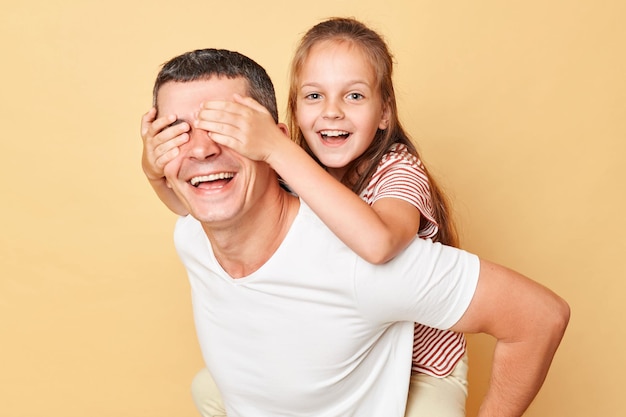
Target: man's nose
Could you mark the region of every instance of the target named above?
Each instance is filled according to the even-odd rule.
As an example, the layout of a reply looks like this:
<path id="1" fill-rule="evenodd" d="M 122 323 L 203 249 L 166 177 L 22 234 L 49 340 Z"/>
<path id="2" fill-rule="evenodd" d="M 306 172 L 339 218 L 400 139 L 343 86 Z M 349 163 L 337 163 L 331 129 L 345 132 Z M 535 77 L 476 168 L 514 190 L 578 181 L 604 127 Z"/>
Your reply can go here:
<path id="1" fill-rule="evenodd" d="M 222 150 L 220 145 L 211 139 L 207 131 L 199 129 L 192 129 L 188 144 L 190 148 L 190 157 L 200 160 L 203 160 L 220 154 Z"/>

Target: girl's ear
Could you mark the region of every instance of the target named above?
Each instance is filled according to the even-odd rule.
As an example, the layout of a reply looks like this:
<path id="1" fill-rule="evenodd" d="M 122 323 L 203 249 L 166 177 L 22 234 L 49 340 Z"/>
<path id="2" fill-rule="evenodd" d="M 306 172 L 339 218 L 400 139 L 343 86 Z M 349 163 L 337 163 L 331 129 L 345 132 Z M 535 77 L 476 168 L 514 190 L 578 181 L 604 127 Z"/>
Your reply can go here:
<path id="1" fill-rule="evenodd" d="M 391 108 L 390 106 L 387 102 L 383 107 L 383 109 L 380 122 L 379 123 L 378 128 L 381 130 L 386 130 L 389 125 L 390 118 L 391 114 Z"/>

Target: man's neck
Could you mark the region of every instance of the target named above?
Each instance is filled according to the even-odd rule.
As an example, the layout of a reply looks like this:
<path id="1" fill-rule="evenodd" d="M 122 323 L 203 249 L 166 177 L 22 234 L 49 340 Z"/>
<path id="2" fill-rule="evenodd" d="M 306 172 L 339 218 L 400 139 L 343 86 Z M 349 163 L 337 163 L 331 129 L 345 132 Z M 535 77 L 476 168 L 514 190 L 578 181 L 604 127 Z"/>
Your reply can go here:
<path id="1" fill-rule="evenodd" d="M 245 218 L 239 219 L 238 224 L 225 228 L 210 228 L 204 225 L 204 229 L 210 241 L 216 258 L 224 270 L 233 278 L 241 278 L 249 275 L 257 270 L 268 261 L 284 240 L 299 210 L 299 199 L 280 188 L 274 193 L 267 193 L 264 199 L 258 203 L 254 210 L 245 214 Z"/>

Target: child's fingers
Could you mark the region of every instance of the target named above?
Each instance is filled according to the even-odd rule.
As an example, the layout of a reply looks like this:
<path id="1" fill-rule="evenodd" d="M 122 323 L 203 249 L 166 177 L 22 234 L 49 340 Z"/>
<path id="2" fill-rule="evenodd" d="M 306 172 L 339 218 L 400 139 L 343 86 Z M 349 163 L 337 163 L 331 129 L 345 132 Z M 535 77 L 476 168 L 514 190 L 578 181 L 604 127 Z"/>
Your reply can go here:
<path id="1" fill-rule="evenodd" d="M 269 112 L 266 107 L 265 107 L 251 97 L 244 97 L 238 94 L 235 94 L 234 97 L 235 102 L 246 106 L 263 113 L 269 113 Z"/>
<path id="2" fill-rule="evenodd" d="M 174 125 L 170 125 L 160 132 L 159 135 L 164 141 L 170 140 L 174 138 L 182 135 L 188 132 L 190 128 L 189 124 L 185 122 L 181 122 Z"/>
<path id="3" fill-rule="evenodd" d="M 170 162 L 175 159 L 178 155 L 180 151 L 179 147 L 175 147 L 168 150 L 167 151 L 156 158 L 155 163 L 161 170 Z"/>
<path id="4" fill-rule="evenodd" d="M 198 119 L 218 121 L 223 123 L 236 124 L 240 118 L 249 118 L 253 110 L 257 111 L 260 110 L 266 112 L 264 107 L 260 105 L 253 100 L 249 101 L 243 100 L 242 102 L 230 101 L 208 101 L 203 103 L 198 115 Z"/>
<path id="5" fill-rule="evenodd" d="M 208 101 L 203 103 L 201 111 L 205 110 L 221 111 L 221 114 L 230 114 L 234 116 L 240 117 L 244 116 L 249 118 L 251 109 L 252 111 L 269 115 L 269 111 L 262 105 L 251 97 L 244 97 L 236 93 L 233 97 L 233 101 Z"/>
<path id="6" fill-rule="evenodd" d="M 241 123 L 243 114 L 221 106 L 222 102 L 206 102 L 207 107 L 204 107 L 198 112 L 197 117 L 194 123 L 197 127 L 204 123 L 210 123 L 212 122 L 217 124 L 234 125 Z M 213 104 L 219 105 L 214 108 Z"/>
<path id="7" fill-rule="evenodd" d="M 198 117 L 194 122 L 194 127 L 208 132 L 217 133 L 228 136 L 237 136 L 241 130 L 241 126 L 246 120 L 231 113 L 224 112 L 217 110 L 203 110 L 199 112 Z"/>
<path id="8" fill-rule="evenodd" d="M 185 143 L 189 140 L 189 133 L 184 132 L 174 137 L 162 140 L 159 144 L 155 146 L 154 150 L 157 159 L 163 155 L 170 153 L 174 149 L 178 150 L 178 147 Z"/>
<path id="9" fill-rule="evenodd" d="M 150 127 L 156 116 L 156 109 L 153 107 L 146 113 L 142 116 L 141 121 L 141 126 L 140 130 L 142 138 L 146 138 L 145 137 L 148 133 Z"/>
<path id="10" fill-rule="evenodd" d="M 142 117 L 142 122 L 145 121 L 149 122 L 154 121 L 154 120 L 156 116 L 156 109 L 155 107 L 151 107 L 148 112 L 145 113 Z"/>
<path id="11" fill-rule="evenodd" d="M 174 125 L 166 124 L 164 129 L 159 129 L 162 125 L 163 120 L 157 126 L 157 122 L 155 121 L 149 131 L 150 132 L 143 137 L 148 147 L 157 148 L 174 140 L 168 147 L 167 149 L 173 146 L 178 146 L 184 143 L 188 140 L 188 132 L 191 128 L 187 123 L 183 122 Z"/>
<path id="12" fill-rule="evenodd" d="M 210 139 L 219 144 L 231 148 L 237 148 L 238 141 L 233 137 L 226 134 L 221 133 L 214 131 L 210 131 L 206 133 Z"/>
<path id="13" fill-rule="evenodd" d="M 152 121 L 149 126 L 149 133 L 155 135 L 166 128 L 174 123 L 177 119 L 175 115 L 168 115 L 156 119 Z"/>

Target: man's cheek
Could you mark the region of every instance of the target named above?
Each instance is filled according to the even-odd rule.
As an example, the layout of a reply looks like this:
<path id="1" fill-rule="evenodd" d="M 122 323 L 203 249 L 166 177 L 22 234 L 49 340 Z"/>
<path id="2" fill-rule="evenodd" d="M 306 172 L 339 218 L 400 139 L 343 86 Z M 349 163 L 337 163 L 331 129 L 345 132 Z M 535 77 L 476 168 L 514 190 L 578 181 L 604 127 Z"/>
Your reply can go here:
<path id="1" fill-rule="evenodd" d="M 170 188 L 174 188 L 176 180 L 178 177 L 178 165 L 175 159 L 166 164 L 163 168 L 163 174 L 165 177 L 165 184 Z"/>

